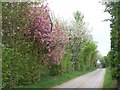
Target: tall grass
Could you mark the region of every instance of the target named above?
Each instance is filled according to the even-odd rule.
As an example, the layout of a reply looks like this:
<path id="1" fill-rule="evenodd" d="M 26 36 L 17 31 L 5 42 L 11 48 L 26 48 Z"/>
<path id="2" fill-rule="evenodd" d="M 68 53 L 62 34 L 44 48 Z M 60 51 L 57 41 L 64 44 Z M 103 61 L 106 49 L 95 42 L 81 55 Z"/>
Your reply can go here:
<path id="1" fill-rule="evenodd" d="M 76 77 L 83 75 L 92 71 L 96 69 L 94 68 L 95 69 L 91 69 L 86 71 L 72 71 L 63 75 L 56 76 L 44 75 L 41 76 L 41 80 L 40 81 L 36 83 L 31 85 L 19 86 L 19 88 L 51 88 L 52 87 L 63 83 Z"/>
<path id="2" fill-rule="evenodd" d="M 103 88 L 115 88 L 116 86 L 116 82 L 112 80 L 112 76 L 111 73 L 110 68 L 107 68 L 106 71 L 106 75 L 105 76 Z"/>

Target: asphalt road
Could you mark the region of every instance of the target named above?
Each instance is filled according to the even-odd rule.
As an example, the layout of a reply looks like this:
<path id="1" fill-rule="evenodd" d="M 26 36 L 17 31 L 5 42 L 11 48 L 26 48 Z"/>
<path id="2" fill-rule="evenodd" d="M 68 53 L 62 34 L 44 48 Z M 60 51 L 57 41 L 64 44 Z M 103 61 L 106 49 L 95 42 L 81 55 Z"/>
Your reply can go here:
<path id="1" fill-rule="evenodd" d="M 52 88 L 102 88 L 103 86 L 104 78 L 106 71 L 105 69 L 98 69 L 94 71 L 89 73 L 76 78 L 62 84 L 54 87 Z"/>

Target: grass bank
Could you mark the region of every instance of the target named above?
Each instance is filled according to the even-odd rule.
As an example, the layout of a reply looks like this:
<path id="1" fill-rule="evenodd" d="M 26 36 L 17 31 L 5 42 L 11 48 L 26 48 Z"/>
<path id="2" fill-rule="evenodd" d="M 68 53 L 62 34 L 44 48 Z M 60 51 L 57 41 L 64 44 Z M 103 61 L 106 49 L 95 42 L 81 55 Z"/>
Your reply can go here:
<path id="1" fill-rule="evenodd" d="M 115 88 L 116 82 L 112 80 L 112 77 L 111 72 L 109 68 L 106 68 L 106 73 L 104 81 L 104 83 L 103 87 L 106 88 Z"/>
<path id="2" fill-rule="evenodd" d="M 41 76 L 41 80 L 40 81 L 36 83 L 31 85 L 20 86 L 18 87 L 25 88 L 50 88 L 57 85 L 61 84 L 74 78 L 85 74 L 93 71 L 96 70 L 95 68 L 87 71 L 81 71 L 83 72 L 79 71 L 72 71 L 69 73 L 67 73 L 63 75 L 57 76 L 43 75 Z"/>

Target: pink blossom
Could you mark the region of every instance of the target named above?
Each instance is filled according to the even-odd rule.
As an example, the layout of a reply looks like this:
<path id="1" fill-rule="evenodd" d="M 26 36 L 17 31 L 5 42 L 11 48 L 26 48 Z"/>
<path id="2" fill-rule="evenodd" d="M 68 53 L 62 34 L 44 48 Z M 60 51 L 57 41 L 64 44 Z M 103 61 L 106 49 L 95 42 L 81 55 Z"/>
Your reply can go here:
<path id="1" fill-rule="evenodd" d="M 60 64 L 60 58 L 61 60 L 64 54 L 65 43 L 66 44 L 67 44 L 69 39 L 68 40 L 68 36 L 65 33 L 63 29 L 59 23 L 60 22 L 55 22 L 55 25 L 54 23 L 51 31 L 51 21 L 49 15 L 50 17 L 49 13 L 49 9 L 47 5 L 41 5 L 40 7 L 32 6 L 29 7 L 29 11 L 30 11 L 28 15 L 27 13 L 28 17 L 32 20 L 28 20 L 27 23 L 30 29 L 31 30 L 28 30 L 30 34 L 31 32 L 31 37 L 34 37 L 35 36 L 38 43 L 43 44 L 47 47 L 44 47 L 47 49 L 48 53 L 45 55 L 48 56 L 49 60 L 52 60 L 54 64 Z"/>

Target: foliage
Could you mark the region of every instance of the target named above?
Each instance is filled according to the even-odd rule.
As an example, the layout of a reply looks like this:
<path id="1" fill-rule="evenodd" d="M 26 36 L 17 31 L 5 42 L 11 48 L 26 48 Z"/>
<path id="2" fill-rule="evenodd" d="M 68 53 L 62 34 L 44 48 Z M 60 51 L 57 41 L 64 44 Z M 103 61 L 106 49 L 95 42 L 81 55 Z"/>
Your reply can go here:
<path id="1" fill-rule="evenodd" d="M 111 17 L 110 19 L 111 23 L 110 25 L 111 29 L 111 34 L 110 32 L 111 36 L 111 51 L 109 53 L 110 63 L 112 74 L 112 78 L 117 80 L 118 85 L 117 85 L 119 89 L 120 87 L 120 1 L 117 2 L 107 2 L 105 3 L 106 7 L 105 11 L 109 13 L 110 13 Z"/>
<path id="2" fill-rule="evenodd" d="M 106 68 L 109 67 L 110 62 L 109 61 L 109 57 L 107 56 L 102 57 L 100 59 L 101 64 L 102 62 L 102 66 Z"/>
<path id="3" fill-rule="evenodd" d="M 63 22 L 56 19 L 56 20 L 51 19 L 52 16 L 50 16 L 50 11 L 47 4 L 41 3 L 25 2 L 27 3 L 17 2 L 6 2 L 2 3 L 2 10 L 3 18 L 2 16 L 3 23 L 2 21 L 3 26 L 2 27 L 3 41 L 2 46 L 3 44 L 3 60 L 2 58 L 3 65 L 2 69 L 3 79 L 3 88 L 8 88 L 15 87 L 18 85 L 31 84 L 42 81 L 39 78 L 43 75 L 47 73 L 49 77 L 50 75 L 54 77 L 57 75 L 63 75 L 72 71 L 73 70 L 87 70 L 95 66 L 96 59 L 97 55 L 97 48 L 96 44 L 93 40 L 90 33 L 88 32 L 88 28 L 83 20 L 83 15 L 78 11 L 74 14 L 75 20 L 71 22 L 71 25 L 67 25 L 63 23 Z"/>
<path id="4" fill-rule="evenodd" d="M 58 22 L 52 23 L 49 13 L 49 10 L 46 4 L 46 6 L 41 5 L 41 7 L 37 7 L 33 6 L 35 7 L 31 6 L 30 9 L 30 13 L 28 17 L 33 19 L 29 21 L 28 22 L 28 27 L 31 29 L 26 31 L 33 39 L 34 37 L 36 42 L 44 45 L 46 50 L 47 50 L 47 53 L 50 61 L 49 61 L 51 66 L 51 64 L 59 64 L 62 57 L 64 53 L 64 46 L 66 42 L 67 44 L 68 40 L 63 30 L 62 29 L 62 28 Z"/>
<path id="5" fill-rule="evenodd" d="M 85 68 L 89 69 L 91 66 L 92 64 L 92 66 L 95 64 L 93 64 L 96 59 L 97 58 L 93 58 L 96 53 L 97 53 L 96 50 L 97 52 L 96 48 L 97 48 L 95 43 L 93 41 L 89 32 L 88 33 L 88 29 L 84 21 L 83 22 L 84 16 L 78 11 L 74 13 L 75 21 L 72 22 L 72 25 L 69 31 L 70 31 L 69 34 L 70 32 L 69 36 L 70 34 L 70 45 L 71 53 L 72 55 L 71 60 L 73 64 L 73 70 L 84 70 Z"/>
<path id="6" fill-rule="evenodd" d="M 116 87 L 115 84 L 116 84 L 115 81 L 112 80 L 112 77 L 110 68 L 106 68 L 106 73 L 104 81 L 103 88 L 106 88 L 104 89 L 109 88 L 115 88 Z"/>
<path id="7" fill-rule="evenodd" d="M 80 71 L 82 72 L 78 71 L 72 71 L 68 73 L 62 74 L 64 75 L 51 76 L 47 74 L 45 74 L 41 76 L 41 80 L 37 83 L 30 85 L 22 85 L 16 88 L 43 88 L 44 89 L 53 87 L 57 85 L 59 85 L 70 80 L 75 78 L 76 77 L 81 76 L 90 72 L 94 71 L 96 69 L 94 68 L 93 68 L 87 71 Z"/>
<path id="8" fill-rule="evenodd" d="M 30 44 L 27 43 L 23 45 L 22 44 L 22 48 L 23 46 L 25 51 L 22 51 L 21 53 L 21 51 L 9 48 L 5 48 L 3 51 L 3 56 L 2 60 L 3 60 L 2 66 L 3 64 L 2 70 L 3 76 L 2 74 L 3 78 L 3 87 L 6 86 L 4 87 L 8 86 L 7 87 L 11 86 L 9 87 L 14 87 L 15 85 L 24 84 L 28 84 L 33 83 L 39 80 L 40 78 L 40 64 L 39 66 L 40 62 L 38 61 L 37 60 L 37 54 L 32 52 L 34 51 L 30 49 L 31 48 L 27 46 Z M 28 52 L 30 53 L 27 53 Z"/>
<path id="9" fill-rule="evenodd" d="M 3 22 L 3 46 L 3 60 L 2 58 L 3 65 L 2 69 L 3 73 L 3 87 L 14 87 L 15 85 L 22 84 L 28 84 L 33 83 L 39 80 L 40 80 L 40 67 L 39 56 L 41 56 L 41 52 L 40 54 L 38 51 L 40 47 L 35 48 L 35 43 L 34 39 L 29 38 L 29 36 L 26 36 L 26 32 L 25 32 L 28 27 L 26 23 L 26 22 L 28 18 L 24 18 L 23 15 L 26 13 L 24 12 L 28 13 L 28 9 L 27 7 L 31 4 L 27 3 L 14 3 L 4 2 L 3 5 L 3 18 L 2 16 Z M 13 17 L 14 16 L 16 17 Z"/>

